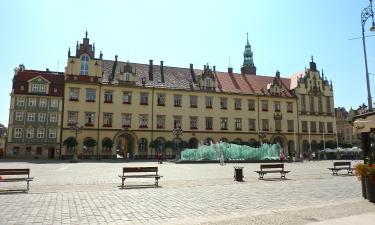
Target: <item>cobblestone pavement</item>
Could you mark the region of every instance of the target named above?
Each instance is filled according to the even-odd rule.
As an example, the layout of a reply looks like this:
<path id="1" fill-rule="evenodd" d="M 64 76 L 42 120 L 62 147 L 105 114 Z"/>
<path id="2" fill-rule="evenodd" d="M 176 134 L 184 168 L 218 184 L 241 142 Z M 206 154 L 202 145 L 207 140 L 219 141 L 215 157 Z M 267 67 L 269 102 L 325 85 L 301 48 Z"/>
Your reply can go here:
<path id="1" fill-rule="evenodd" d="M 159 165 L 154 162 L 91 161 L 78 163 L 69 163 L 65 161 L 50 161 L 13 162 L 2 160 L 0 164 L 0 168 L 30 168 L 34 180 L 30 185 L 30 193 L 0 193 L 0 224 L 305 224 L 317 221 L 371 212 L 375 212 L 375 207 L 361 198 L 360 182 L 353 176 L 346 175 L 332 176 L 327 168 L 332 166 L 332 161 L 296 163 L 285 163 L 286 170 L 291 170 L 286 180 L 280 180 L 276 174 L 267 174 L 264 181 L 258 179 L 258 175 L 253 171 L 259 169 L 259 164 L 227 164 L 223 166 L 216 164 L 184 164 L 166 163 Z M 127 188 L 123 190 L 119 188 L 121 181 L 118 176 L 123 166 L 158 166 L 162 177 L 159 188 L 152 187 L 153 179 L 134 179 L 126 182 Z M 244 182 L 233 182 L 233 166 L 244 166 Z M 0 189 L 25 188 L 26 184 L 18 182 L 16 183 L 0 183 Z"/>

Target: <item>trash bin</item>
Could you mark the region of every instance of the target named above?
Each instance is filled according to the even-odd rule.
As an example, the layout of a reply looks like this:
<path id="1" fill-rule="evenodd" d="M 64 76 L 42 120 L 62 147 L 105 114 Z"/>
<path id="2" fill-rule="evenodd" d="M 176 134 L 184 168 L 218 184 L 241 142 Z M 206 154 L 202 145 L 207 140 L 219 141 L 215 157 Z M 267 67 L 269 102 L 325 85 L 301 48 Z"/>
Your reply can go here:
<path id="1" fill-rule="evenodd" d="M 243 167 L 234 167 L 234 179 L 237 181 L 242 182 L 243 180 Z"/>

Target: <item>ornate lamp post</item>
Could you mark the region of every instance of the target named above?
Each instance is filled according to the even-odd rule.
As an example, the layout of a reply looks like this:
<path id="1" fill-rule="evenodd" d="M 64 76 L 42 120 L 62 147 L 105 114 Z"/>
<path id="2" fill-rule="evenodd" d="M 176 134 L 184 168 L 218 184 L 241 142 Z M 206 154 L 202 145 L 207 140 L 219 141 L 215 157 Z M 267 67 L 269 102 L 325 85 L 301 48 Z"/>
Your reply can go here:
<path id="1" fill-rule="evenodd" d="M 367 20 L 368 19 L 371 17 L 372 19 L 372 25 L 370 29 L 370 31 L 375 31 L 375 27 L 374 18 L 373 19 L 374 14 L 372 8 L 372 0 L 368 0 L 370 1 L 370 5 L 363 10 L 361 14 L 362 33 L 362 37 L 364 53 L 365 63 L 366 78 L 368 97 L 368 103 L 369 111 L 372 111 L 373 108 L 372 103 L 373 105 L 372 100 L 370 88 L 369 77 L 368 66 L 367 61 L 367 57 L 365 41 L 365 34 L 364 36 L 365 31 L 364 27 Z"/>
<path id="2" fill-rule="evenodd" d="M 267 132 L 265 131 L 260 131 L 258 132 L 259 140 L 260 144 L 262 144 L 264 139 L 267 135 Z"/>
<path id="3" fill-rule="evenodd" d="M 75 139 L 77 143 L 78 146 L 78 141 L 77 139 L 78 133 L 81 133 L 83 129 L 83 126 L 78 126 L 78 122 L 76 121 L 69 121 L 69 125 L 72 132 L 75 132 Z M 77 161 L 78 160 L 77 153 L 77 148 L 75 147 L 77 147 L 75 144 L 74 150 L 73 161 Z"/>
<path id="4" fill-rule="evenodd" d="M 176 159 L 179 159 L 180 155 L 179 148 L 180 139 L 178 138 L 182 135 L 183 131 L 180 126 L 178 126 L 172 130 L 173 135 L 177 136 L 176 137 Z"/>

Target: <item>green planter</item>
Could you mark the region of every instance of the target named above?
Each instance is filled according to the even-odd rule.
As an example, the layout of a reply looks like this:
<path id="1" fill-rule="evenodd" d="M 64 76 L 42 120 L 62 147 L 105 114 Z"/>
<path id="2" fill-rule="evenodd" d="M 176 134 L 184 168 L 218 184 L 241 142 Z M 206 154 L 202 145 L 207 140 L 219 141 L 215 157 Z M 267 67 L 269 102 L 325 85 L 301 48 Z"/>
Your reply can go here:
<path id="1" fill-rule="evenodd" d="M 375 177 L 373 176 L 368 176 L 367 178 L 366 176 L 365 182 L 367 199 L 371 202 L 375 202 Z"/>

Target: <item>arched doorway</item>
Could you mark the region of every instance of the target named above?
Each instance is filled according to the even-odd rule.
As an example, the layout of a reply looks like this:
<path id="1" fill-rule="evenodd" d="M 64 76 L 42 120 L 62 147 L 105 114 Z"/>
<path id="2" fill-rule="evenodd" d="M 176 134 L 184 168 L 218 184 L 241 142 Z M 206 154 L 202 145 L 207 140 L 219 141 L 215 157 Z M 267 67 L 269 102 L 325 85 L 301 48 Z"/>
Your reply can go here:
<path id="1" fill-rule="evenodd" d="M 223 142 L 229 143 L 229 140 L 226 138 L 221 138 L 220 141 Z"/>
<path id="2" fill-rule="evenodd" d="M 204 144 L 207 145 L 211 145 L 212 142 L 213 144 L 213 139 L 209 137 L 205 139 Z"/>
<path id="3" fill-rule="evenodd" d="M 156 138 L 158 145 L 156 148 L 156 152 L 161 151 L 164 157 L 166 156 L 166 150 L 165 145 L 166 141 L 165 138 L 161 137 L 157 137 L 159 138 Z"/>
<path id="4" fill-rule="evenodd" d="M 253 138 L 252 137 L 249 141 L 250 147 L 258 147 L 258 141 L 257 141 Z"/>
<path id="5" fill-rule="evenodd" d="M 129 156 L 132 157 L 134 156 L 134 139 L 130 134 L 126 133 L 122 133 L 115 138 L 115 142 L 116 152 L 117 154 L 123 157 L 126 157 L 126 155 L 129 151 Z"/>
<path id="6" fill-rule="evenodd" d="M 232 142 L 238 145 L 240 145 L 242 143 L 242 139 L 241 138 L 237 138 Z"/>
<path id="7" fill-rule="evenodd" d="M 194 148 L 198 148 L 198 139 L 197 139 L 193 137 L 193 138 L 190 139 L 188 143 L 188 148 L 191 148 L 189 149 Z"/>
<path id="8" fill-rule="evenodd" d="M 309 142 L 307 140 L 303 140 L 302 145 L 302 149 L 304 154 L 308 154 L 310 147 Z"/>
<path id="9" fill-rule="evenodd" d="M 274 136 L 271 143 L 274 144 L 279 144 L 281 147 L 282 148 L 284 149 L 285 147 L 285 141 L 284 137 L 280 136 Z"/>

